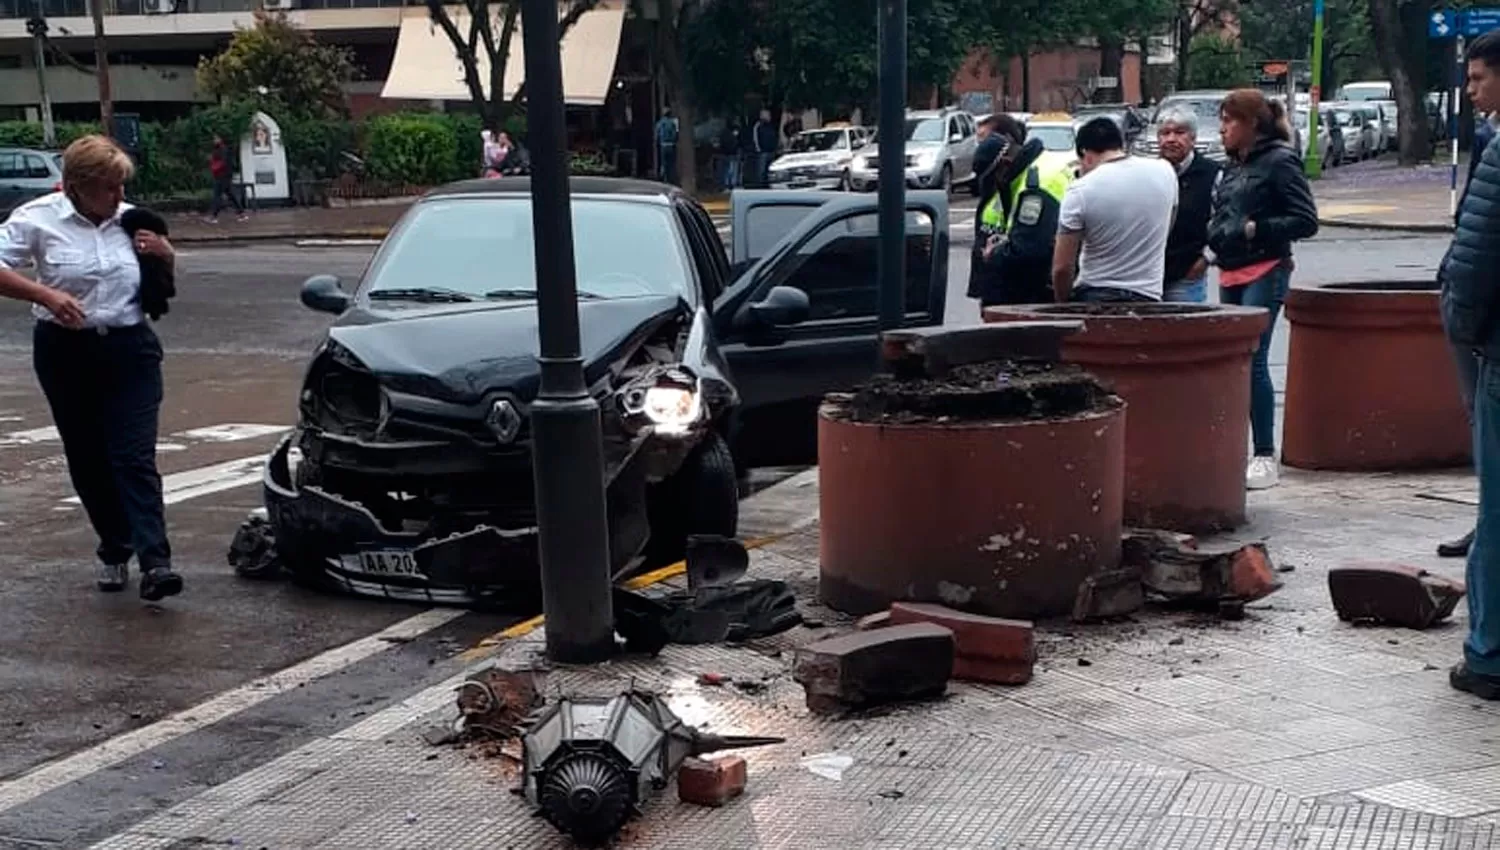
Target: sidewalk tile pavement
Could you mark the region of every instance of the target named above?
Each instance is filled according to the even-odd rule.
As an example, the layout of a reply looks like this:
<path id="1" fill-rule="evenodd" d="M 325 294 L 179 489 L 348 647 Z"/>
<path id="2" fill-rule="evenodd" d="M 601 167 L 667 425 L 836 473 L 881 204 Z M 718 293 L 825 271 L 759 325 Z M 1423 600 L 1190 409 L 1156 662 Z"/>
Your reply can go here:
<path id="1" fill-rule="evenodd" d="M 642 848 L 1005 848 L 1009 850 L 1420 849 L 1500 847 L 1500 707 L 1451 691 L 1445 678 L 1464 634 L 1464 614 L 1427 632 L 1353 627 L 1337 621 L 1327 597 L 1327 570 L 1351 559 L 1403 560 L 1445 575 L 1462 575 L 1462 563 L 1433 557 L 1433 544 L 1466 529 L 1474 514 L 1474 479 L 1466 474 L 1334 475 L 1286 471 L 1280 488 L 1250 494 L 1251 524 L 1218 542 L 1266 541 L 1286 585 L 1236 623 L 1196 614 L 1147 611 L 1128 623 L 1085 626 L 1062 622 L 1039 625 L 1037 676 L 1019 688 L 954 682 L 946 698 L 837 721 L 812 716 L 788 670 L 793 649 L 850 625 L 850 619 L 816 604 L 818 527 L 808 523 L 752 554 L 752 574 L 790 581 L 814 625 L 746 645 L 670 647 L 656 659 L 630 658 L 592 668 L 556 668 L 547 673 L 545 693 L 613 693 L 632 685 L 665 692 L 684 720 L 724 733 L 785 736 L 787 744 L 744 751 L 751 777 L 746 795 L 721 809 L 696 809 L 664 790 L 626 830 L 618 846 Z M 432 724 L 452 722 L 455 679 L 202 794 L 95 846 L 101 850 L 192 846 L 190 842 L 276 848 L 563 848 L 571 845 L 513 795 L 515 764 L 468 749 L 433 748 L 419 737 Z M 816 471 L 809 471 L 747 502 L 748 536 L 817 512 Z M 540 631 L 500 646 L 492 663 L 516 669 L 540 665 L 545 635 Z M 840 782 L 817 776 L 798 764 L 803 756 L 829 752 L 854 758 Z M 704 672 L 762 683 L 765 688 L 699 687 Z"/>

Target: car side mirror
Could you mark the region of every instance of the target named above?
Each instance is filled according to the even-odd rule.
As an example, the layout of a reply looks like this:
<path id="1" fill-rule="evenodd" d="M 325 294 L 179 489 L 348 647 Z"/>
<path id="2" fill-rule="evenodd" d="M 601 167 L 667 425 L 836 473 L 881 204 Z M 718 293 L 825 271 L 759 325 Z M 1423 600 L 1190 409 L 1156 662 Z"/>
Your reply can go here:
<path id="1" fill-rule="evenodd" d="M 808 295 L 800 289 L 787 286 L 776 286 L 770 290 L 762 301 L 750 305 L 750 310 L 757 323 L 769 327 L 784 327 L 799 324 L 807 320 L 810 313 L 810 301 Z"/>
<path id="2" fill-rule="evenodd" d="M 301 303 L 309 309 L 338 315 L 343 313 L 348 307 L 351 301 L 351 296 L 342 289 L 340 279 L 332 275 L 316 275 L 307 279 L 302 286 L 300 294 Z"/>
<path id="3" fill-rule="evenodd" d="M 949 138 L 950 143 L 957 143 L 962 142 L 964 138 L 963 134 L 959 132 L 954 132 L 956 133 L 951 134 Z"/>

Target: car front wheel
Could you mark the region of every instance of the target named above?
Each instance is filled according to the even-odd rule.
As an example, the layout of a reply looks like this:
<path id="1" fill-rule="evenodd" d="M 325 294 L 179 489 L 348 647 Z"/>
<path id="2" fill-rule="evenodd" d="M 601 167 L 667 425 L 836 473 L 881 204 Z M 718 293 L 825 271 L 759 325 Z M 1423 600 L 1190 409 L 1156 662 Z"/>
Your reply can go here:
<path id="1" fill-rule="evenodd" d="M 727 444 L 721 435 L 712 432 L 685 461 L 675 474 L 651 488 L 648 498 L 648 514 L 651 532 L 646 551 L 647 568 L 654 568 L 677 562 L 685 557 L 687 538 L 692 535 L 712 535 L 732 537 L 737 533 L 739 487 L 735 464 Z"/>

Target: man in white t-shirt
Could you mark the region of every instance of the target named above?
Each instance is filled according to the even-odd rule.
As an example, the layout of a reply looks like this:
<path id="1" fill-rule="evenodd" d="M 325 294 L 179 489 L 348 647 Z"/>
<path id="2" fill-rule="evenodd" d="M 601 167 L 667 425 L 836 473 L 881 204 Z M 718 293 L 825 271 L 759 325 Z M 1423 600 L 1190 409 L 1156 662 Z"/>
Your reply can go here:
<path id="1" fill-rule="evenodd" d="M 1057 301 L 1126 302 L 1156 302 L 1162 300 L 1166 245 L 1177 208 L 1178 180 L 1173 168 L 1161 159 L 1129 156 L 1125 151 L 1123 133 L 1113 119 L 1101 116 L 1084 124 L 1075 135 L 1082 176 L 1070 186 L 1062 202 L 1052 269 L 1052 282 Z"/>

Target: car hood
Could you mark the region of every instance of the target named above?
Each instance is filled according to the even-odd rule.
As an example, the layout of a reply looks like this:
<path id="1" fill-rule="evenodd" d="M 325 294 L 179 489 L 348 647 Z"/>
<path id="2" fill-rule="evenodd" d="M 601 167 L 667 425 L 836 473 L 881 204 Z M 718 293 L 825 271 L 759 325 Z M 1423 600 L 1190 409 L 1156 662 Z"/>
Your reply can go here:
<path id="1" fill-rule="evenodd" d="M 939 142 L 917 142 L 907 141 L 905 145 L 905 154 L 909 156 L 940 151 L 944 145 Z M 867 157 L 879 157 L 879 144 L 865 146 L 859 150 L 859 155 Z"/>
<path id="2" fill-rule="evenodd" d="M 805 152 L 784 154 L 776 159 L 772 166 L 772 169 L 837 163 L 847 161 L 852 155 L 850 151 Z"/>
<path id="3" fill-rule="evenodd" d="M 461 404 L 472 404 L 498 388 L 509 391 L 524 403 L 535 399 L 540 380 L 537 304 L 533 302 L 500 302 L 480 304 L 406 305 L 362 305 L 330 330 L 330 339 L 350 352 L 391 389 Z M 663 322 L 688 316 L 689 306 L 679 296 L 654 296 L 579 302 L 580 350 L 589 384 L 599 380 L 617 359 L 628 353 Z"/>

